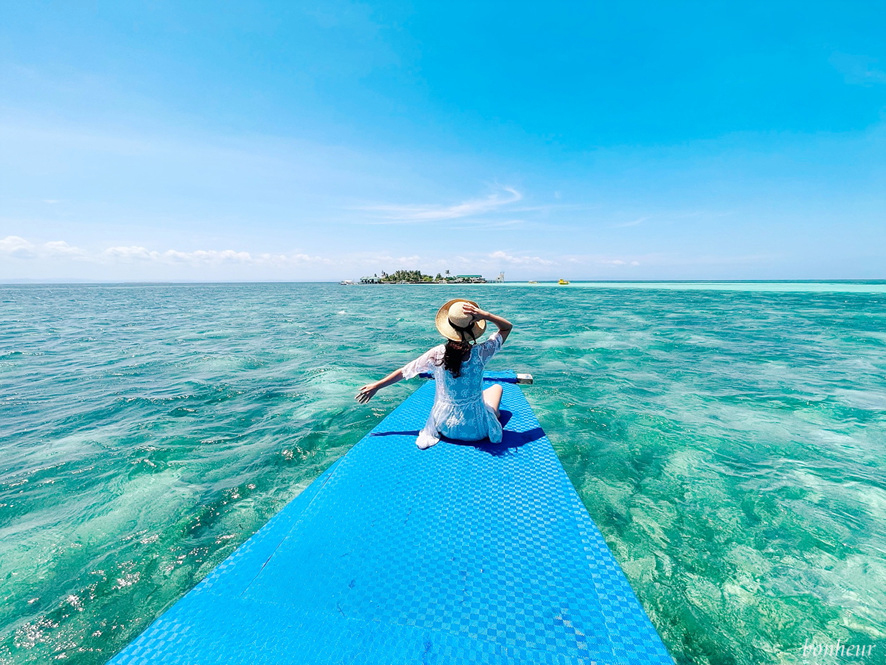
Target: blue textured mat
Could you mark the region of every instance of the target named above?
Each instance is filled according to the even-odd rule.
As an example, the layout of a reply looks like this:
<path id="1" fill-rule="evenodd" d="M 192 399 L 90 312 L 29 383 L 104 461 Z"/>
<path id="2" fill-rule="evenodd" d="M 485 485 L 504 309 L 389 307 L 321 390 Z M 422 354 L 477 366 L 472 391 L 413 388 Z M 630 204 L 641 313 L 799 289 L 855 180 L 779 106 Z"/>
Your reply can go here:
<path id="1" fill-rule="evenodd" d="M 502 444 L 440 444 L 422 452 L 414 444 L 433 402 L 433 384 L 424 385 L 243 545 L 113 659 L 112 664 L 345 663 L 381 665 L 486 663 L 637 664 L 673 663 L 661 641 L 575 491 L 518 386 L 505 382 L 502 409 L 505 431 Z M 487 375 L 492 380 L 513 381 L 513 372 Z"/>

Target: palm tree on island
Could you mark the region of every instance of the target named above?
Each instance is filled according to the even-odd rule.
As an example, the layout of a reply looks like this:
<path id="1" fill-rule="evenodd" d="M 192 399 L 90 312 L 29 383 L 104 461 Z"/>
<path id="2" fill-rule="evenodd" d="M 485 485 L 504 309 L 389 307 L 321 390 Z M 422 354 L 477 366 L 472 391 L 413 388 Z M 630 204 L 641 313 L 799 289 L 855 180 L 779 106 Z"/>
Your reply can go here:
<path id="1" fill-rule="evenodd" d="M 445 277 L 439 273 L 434 277 L 424 274 L 419 270 L 398 270 L 390 274 L 383 271 L 379 274 L 361 278 L 360 284 L 423 284 L 470 283 L 486 283 L 487 280 L 478 274 L 451 276 L 447 270 Z"/>

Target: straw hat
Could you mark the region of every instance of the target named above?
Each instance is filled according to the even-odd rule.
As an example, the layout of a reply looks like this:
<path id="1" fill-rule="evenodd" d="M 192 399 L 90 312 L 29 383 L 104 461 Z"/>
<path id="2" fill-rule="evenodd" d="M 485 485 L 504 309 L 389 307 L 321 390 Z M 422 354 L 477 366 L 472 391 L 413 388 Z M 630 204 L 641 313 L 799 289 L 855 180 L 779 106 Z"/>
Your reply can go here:
<path id="1" fill-rule="evenodd" d="M 481 337 L 486 328 L 486 320 L 474 320 L 472 316 L 464 312 L 464 304 L 469 303 L 479 308 L 476 302 L 462 299 L 455 299 L 447 302 L 438 310 L 435 322 L 438 331 L 445 337 L 451 340 L 460 342 L 465 341 L 472 342 Z"/>

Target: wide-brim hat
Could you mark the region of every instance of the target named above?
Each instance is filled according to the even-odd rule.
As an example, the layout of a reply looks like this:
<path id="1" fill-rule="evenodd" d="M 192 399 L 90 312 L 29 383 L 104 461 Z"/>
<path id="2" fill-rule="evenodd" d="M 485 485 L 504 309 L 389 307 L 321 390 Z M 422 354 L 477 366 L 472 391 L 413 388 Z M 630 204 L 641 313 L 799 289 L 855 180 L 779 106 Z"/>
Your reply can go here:
<path id="1" fill-rule="evenodd" d="M 467 302 L 479 308 L 476 302 L 463 299 L 453 299 L 444 304 L 437 312 L 435 323 L 439 332 L 448 339 L 460 342 L 464 341 L 471 342 L 475 341 L 486 331 L 486 320 L 474 320 L 472 316 L 464 312 L 463 307 Z"/>

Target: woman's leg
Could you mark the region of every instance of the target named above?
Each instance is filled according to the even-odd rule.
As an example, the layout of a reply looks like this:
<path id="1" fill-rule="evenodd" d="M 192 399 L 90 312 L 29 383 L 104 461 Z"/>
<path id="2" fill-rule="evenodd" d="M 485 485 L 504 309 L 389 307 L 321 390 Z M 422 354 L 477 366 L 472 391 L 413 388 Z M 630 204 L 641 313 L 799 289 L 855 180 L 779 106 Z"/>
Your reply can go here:
<path id="1" fill-rule="evenodd" d="M 500 415 L 499 408 L 502 396 L 502 387 L 500 384 L 496 384 L 483 391 L 483 397 L 486 404 L 490 406 L 494 410 L 497 417 Z"/>

